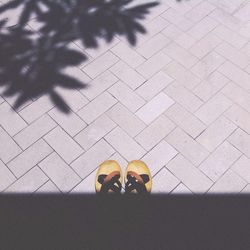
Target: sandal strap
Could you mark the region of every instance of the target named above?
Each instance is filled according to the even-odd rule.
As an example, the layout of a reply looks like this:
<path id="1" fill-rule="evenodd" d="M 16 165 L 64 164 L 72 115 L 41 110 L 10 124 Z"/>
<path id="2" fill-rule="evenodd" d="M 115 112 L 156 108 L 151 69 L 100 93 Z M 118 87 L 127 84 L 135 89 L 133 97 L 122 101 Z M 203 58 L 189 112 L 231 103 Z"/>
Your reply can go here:
<path id="1" fill-rule="evenodd" d="M 122 185 L 119 179 L 120 179 L 120 173 L 119 171 L 115 171 L 107 175 L 100 175 L 98 178 L 99 183 L 101 183 L 102 184 L 100 192 L 103 193 L 108 193 L 109 190 L 111 190 L 116 193 L 120 193 L 122 188 Z M 115 185 L 116 184 L 118 185 Z"/>
<path id="2" fill-rule="evenodd" d="M 134 190 L 135 190 L 139 193 L 147 193 L 147 188 L 146 190 L 145 182 L 141 175 L 138 174 L 132 171 L 129 171 L 127 174 L 127 181 L 125 187 L 125 191 L 126 193 L 130 193 Z M 146 179 L 149 179 L 148 175 L 143 175 L 144 177 L 146 176 Z"/>

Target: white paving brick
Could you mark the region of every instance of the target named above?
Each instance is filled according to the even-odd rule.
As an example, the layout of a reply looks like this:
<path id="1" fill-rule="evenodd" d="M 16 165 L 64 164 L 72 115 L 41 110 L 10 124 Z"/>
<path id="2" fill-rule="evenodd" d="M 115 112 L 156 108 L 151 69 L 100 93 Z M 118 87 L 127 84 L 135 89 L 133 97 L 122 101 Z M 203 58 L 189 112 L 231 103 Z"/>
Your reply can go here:
<path id="1" fill-rule="evenodd" d="M 221 117 L 217 120 L 202 133 L 196 140 L 198 142 L 211 152 L 218 146 L 229 136 L 233 133 L 234 130 L 236 130 L 237 126 L 231 122 L 231 121 L 224 117 Z"/>
<path id="2" fill-rule="evenodd" d="M 79 91 L 75 89 L 61 88 L 57 87 L 59 88 L 55 89 L 56 91 L 61 97 L 70 109 L 76 112 L 79 110 L 89 102 L 85 96 Z"/>
<path id="3" fill-rule="evenodd" d="M 114 38 L 112 42 L 108 43 L 106 40 L 99 38 L 97 42 L 98 42 L 98 47 L 94 48 L 88 48 L 85 50 L 87 54 L 91 56 L 93 58 L 95 58 L 103 54 L 110 49 L 116 45 L 119 41 L 119 39 L 115 38 Z"/>
<path id="4" fill-rule="evenodd" d="M 232 31 L 226 27 L 222 25 L 220 25 L 215 29 L 213 30 L 213 34 L 214 34 L 219 38 L 224 41 L 230 44 L 238 49 L 242 48 L 247 42 L 247 40 L 241 36 L 236 33 L 237 32 Z"/>
<path id="5" fill-rule="evenodd" d="M 250 75 L 233 64 L 229 62 L 224 63 L 219 69 L 219 71 L 235 83 L 247 90 L 250 90 Z"/>
<path id="6" fill-rule="evenodd" d="M 250 65 L 246 67 L 245 70 L 246 72 L 250 74 Z"/>
<path id="7" fill-rule="evenodd" d="M 185 14 L 185 18 L 186 17 L 193 22 L 197 22 L 199 21 L 208 15 L 209 15 L 209 13 L 215 9 L 215 6 L 206 1 L 202 1 L 202 2 L 193 8 L 192 10 Z"/>
<path id="8" fill-rule="evenodd" d="M 56 108 L 53 108 L 49 113 L 50 117 L 58 123 L 70 136 L 74 136 L 86 127 L 86 123 L 78 116 L 74 113 L 65 114 L 61 112 Z"/>
<path id="9" fill-rule="evenodd" d="M 162 49 L 168 44 L 172 41 L 165 36 L 160 33 L 154 36 L 138 48 L 137 51 L 138 52 L 143 56 L 148 59 L 149 58 Z"/>
<path id="10" fill-rule="evenodd" d="M 91 79 L 90 75 L 87 74 L 84 70 L 85 67 L 89 65 L 89 64 L 94 62 L 95 59 L 90 56 L 88 56 L 87 60 L 83 61 L 79 66 L 80 70 L 83 71 L 90 80 L 94 78 L 93 76 Z M 82 44 L 80 40 L 76 41 L 73 43 L 77 45 L 76 46 L 82 51 L 85 51 L 83 47 L 80 45 Z M 98 59 L 97 57 L 96 59 Z"/>
<path id="11" fill-rule="evenodd" d="M 165 141 L 161 141 L 158 145 L 148 152 L 142 159 L 148 166 L 150 169 L 151 173 L 153 176 L 161 169 L 172 159 L 179 153 L 169 144 Z"/>
<path id="12" fill-rule="evenodd" d="M 136 93 L 143 97 L 144 99 L 148 101 L 150 100 L 156 95 L 169 85 L 173 80 L 172 78 L 165 73 L 161 71 L 159 72 L 147 81 L 136 90 Z"/>
<path id="13" fill-rule="evenodd" d="M 109 71 L 105 71 L 104 73 L 99 76 L 89 83 L 87 88 L 83 89 L 82 93 L 90 100 L 92 100 L 98 96 L 100 94 L 110 87 L 116 82 L 118 81 L 117 77 L 116 77 L 111 73 Z"/>
<path id="14" fill-rule="evenodd" d="M 250 29 L 250 25 L 249 20 L 248 22 L 241 26 L 238 32 L 239 34 L 239 35 L 243 36 L 243 37 L 248 39 L 249 41 L 250 35 L 249 33 Z"/>
<path id="15" fill-rule="evenodd" d="M 199 40 L 201 39 L 211 31 L 218 25 L 218 23 L 209 17 L 207 16 L 199 22 L 193 27 L 188 31 L 188 34 L 195 38 L 195 39 Z"/>
<path id="16" fill-rule="evenodd" d="M 43 140 L 40 140 L 34 144 L 23 152 L 10 162 L 8 164 L 9 169 L 14 173 L 17 178 L 21 177 L 21 176 L 27 172 L 32 168 L 35 166 L 46 157 L 53 152 L 53 151 L 49 145 Z"/>
<path id="17" fill-rule="evenodd" d="M 73 194 L 83 193 L 86 194 L 91 194 L 95 193 L 95 179 L 97 171 L 97 170 L 93 172 L 88 176 L 79 184 L 70 192 Z"/>
<path id="18" fill-rule="evenodd" d="M 147 151 L 151 149 L 156 145 L 165 137 L 175 128 L 175 124 L 166 117 L 162 115 L 153 122 L 144 130 L 137 136 L 135 138 L 138 143 L 144 147 Z"/>
<path id="19" fill-rule="evenodd" d="M 213 19 L 217 21 L 221 24 L 232 30 L 237 32 L 238 31 L 242 24 L 242 22 L 237 18 L 231 15 L 227 12 L 222 9 L 216 8 L 209 16 L 213 18 Z"/>
<path id="20" fill-rule="evenodd" d="M 175 41 L 179 37 L 183 34 L 186 34 L 179 29 L 179 28 L 172 24 L 168 25 L 162 32 L 162 34 L 163 34 L 167 37 Z"/>
<path id="21" fill-rule="evenodd" d="M 29 123 L 33 122 L 35 120 L 47 112 L 51 109 L 52 109 L 54 105 L 53 105 L 48 96 L 43 96 L 26 107 L 19 112 L 20 116 L 26 121 Z"/>
<path id="22" fill-rule="evenodd" d="M 49 181 L 47 182 L 36 191 L 36 193 L 42 194 L 40 193 L 45 194 L 43 193 L 47 194 L 50 193 L 48 194 L 55 193 L 60 193 L 60 191 L 56 185 L 51 181 Z"/>
<path id="23" fill-rule="evenodd" d="M 230 1 L 230 2 L 226 0 L 208 0 L 208 1 L 216 6 L 221 9 L 228 13 L 233 14 L 242 4 L 244 0 L 238 0 Z"/>
<path id="24" fill-rule="evenodd" d="M 165 72 L 170 76 L 176 80 L 177 80 L 177 82 L 188 89 L 193 89 L 201 80 L 190 71 L 186 70 L 183 66 L 178 63 L 174 61 L 170 63 L 162 70 Z"/>
<path id="25" fill-rule="evenodd" d="M 31 124 L 22 131 L 15 136 L 14 135 L 14 140 L 19 144 L 22 149 L 26 149 L 27 148 L 46 134 L 58 125 L 47 115 L 44 115 L 39 119 Z"/>
<path id="26" fill-rule="evenodd" d="M 114 150 L 106 141 L 102 140 L 101 140 L 97 143 L 89 150 L 77 159 L 71 164 L 71 167 L 79 174 L 81 178 L 85 178 L 87 176 L 96 169 L 97 169 L 100 164 L 104 161 L 108 159 L 115 151 Z"/>
<path id="27" fill-rule="evenodd" d="M 112 97 L 109 93 L 105 92 L 99 96 L 91 102 L 78 112 L 79 116 L 88 124 L 92 123 L 92 122 L 106 111 L 112 107 L 117 101 L 114 97 Z"/>
<path id="28" fill-rule="evenodd" d="M 237 12 L 233 15 L 243 21 L 250 21 L 249 12 L 250 14 L 250 3 L 246 2 L 248 4 L 246 4 L 237 10 Z"/>
<path id="29" fill-rule="evenodd" d="M 141 74 L 147 79 L 151 77 L 156 73 L 159 71 L 170 62 L 171 62 L 171 60 L 167 55 L 162 52 L 160 52 L 156 54 L 149 59 L 138 67 L 137 70 L 140 74 Z"/>
<path id="30" fill-rule="evenodd" d="M 147 32 L 146 34 L 138 34 L 137 45 L 139 45 L 143 44 L 143 42 L 147 41 L 147 40 L 155 35 L 161 31 L 170 24 L 169 23 L 169 22 L 160 16 L 158 16 L 146 24 Z"/>
<path id="31" fill-rule="evenodd" d="M 195 0 L 191 2 L 186 2 L 189 6 L 193 8 L 194 7 L 203 1 L 201 0 Z"/>
<path id="32" fill-rule="evenodd" d="M 180 34 L 174 39 L 174 42 L 181 46 L 181 47 L 185 49 L 189 49 L 195 44 L 196 40 L 192 37 L 186 33 L 184 32 Z"/>
<path id="33" fill-rule="evenodd" d="M 203 103 L 201 100 L 190 91 L 176 82 L 174 82 L 174 83 L 168 86 L 164 91 L 167 95 L 173 99 L 178 103 L 185 107 L 188 111 L 193 112 L 197 110 Z"/>
<path id="34" fill-rule="evenodd" d="M 203 79 L 205 79 L 221 65 L 225 61 L 224 57 L 223 57 L 218 54 L 214 52 L 212 52 L 207 55 L 201 60 L 192 68 L 192 72 L 200 78 Z"/>
<path id="35" fill-rule="evenodd" d="M 33 100 L 29 99 L 24 103 L 18 107 L 14 109 L 14 107 L 16 103 L 17 99 L 16 95 L 9 96 L 3 95 L 2 96 L 3 100 L 4 101 L 0 100 L 0 103 L 4 102 L 5 101 L 10 105 L 15 112 L 19 112 L 26 107 L 32 103 L 32 101 Z M 6 87 L 2 86 L 0 86 L 0 95 L 2 92 L 3 94 L 6 89 Z"/>
<path id="36" fill-rule="evenodd" d="M 232 167 L 231 169 L 244 179 L 249 183 L 250 183 L 250 161 L 247 157 L 243 155 Z"/>
<path id="37" fill-rule="evenodd" d="M 215 183 L 209 191 L 209 193 L 239 193 L 247 184 L 244 180 L 232 171 L 230 170 L 228 170 L 225 175 L 222 176 L 220 180 Z"/>
<path id="38" fill-rule="evenodd" d="M 221 42 L 221 38 L 220 40 L 218 37 L 213 34 L 209 33 L 208 35 L 204 37 L 192 46 L 192 48 L 190 48 L 190 52 L 194 55 L 200 59 L 201 59 L 210 52 L 214 50 Z"/>
<path id="39" fill-rule="evenodd" d="M 196 193 L 203 193 L 207 191 L 211 186 L 213 183 L 209 178 L 204 175 L 201 171 L 194 166 L 181 155 L 179 154 L 178 156 L 173 159 L 169 164 L 168 162 L 167 168 L 180 180 L 193 192 Z"/>
<path id="40" fill-rule="evenodd" d="M 181 129 L 177 128 L 171 133 L 167 136 L 166 141 L 172 145 L 174 147 L 188 159 L 196 166 L 198 166 L 209 154 L 209 152 L 201 145 L 189 136 L 184 132 Z"/>
<path id="41" fill-rule="evenodd" d="M 57 127 L 44 137 L 44 138 L 49 145 L 65 160 L 68 164 L 74 160 L 84 152 L 82 148 L 65 132 L 61 129 L 62 128 Z"/>
<path id="42" fill-rule="evenodd" d="M 241 48 L 240 51 L 244 53 L 249 57 L 250 55 L 250 43 L 249 42 Z M 249 27 L 249 22 L 248 25 L 247 27 Z"/>
<path id="43" fill-rule="evenodd" d="M 139 159 L 145 154 L 145 150 L 134 140 L 121 129 L 119 128 L 117 128 L 112 131 L 112 132 L 108 134 L 105 138 L 125 159 L 129 161 Z"/>
<path id="44" fill-rule="evenodd" d="M 203 81 L 193 89 L 193 93 L 194 93 L 201 99 L 205 102 L 206 102 L 214 95 L 226 85 L 229 81 L 230 80 L 217 71 L 216 71 L 210 75 Z"/>
<path id="45" fill-rule="evenodd" d="M 39 166 L 46 174 L 56 185 L 62 192 L 67 192 L 69 191 L 81 181 L 81 179 L 64 161 L 55 153 L 53 153 L 39 164 Z"/>
<path id="46" fill-rule="evenodd" d="M 206 124 L 208 125 L 212 123 L 214 121 L 221 116 L 221 114 L 225 112 L 232 104 L 232 102 L 226 97 L 220 93 L 218 94 L 212 98 L 207 102 L 199 109 L 195 112 L 195 115 L 202 121 Z"/>
<path id="47" fill-rule="evenodd" d="M 27 25 L 30 29 L 31 27 L 31 30 L 39 32 L 39 30 L 41 27 L 42 26 L 41 23 L 38 22 L 37 18 L 33 18 L 28 21 L 28 25 Z"/>
<path id="48" fill-rule="evenodd" d="M 83 71 L 87 73 L 91 78 L 95 78 L 96 77 L 103 72 L 109 68 L 113 65 L 119 60 L 115 55 L 108 51 L 109 52 L 107 52 L 96 59 L 92 62 L 87 65 L 87 66 L 83 68 Z"/>
<path id="49" fill-rule="evenodd" d="M 27 125 L 23 119 L 15 112 L 7 102 L 4 102 L 4 103 L 0 105 L 0 125 L 8 132 L 10 136 L 12 136 L 16 134 L 26 127 Z"/>
<path id="50" fill-rule="evenodd" d="M 172 105 L 174 104 L 174 101 L 165 94 L 164 93 L 160 93 L 140 109 L 136 112 L 136 114 L 141 120 L 147 124 L 149 124 L 153 121 L 165 111 Z"/>
<path id="51" fill-rule="evenodd" d="M 124 130 L 132 137 L 136 136 L 139 133 L 143 130 L 146 126 L 136 115 L 129 111 L 129 110 L 119 103 L 118 103 L 107 112 L 107 115 Z"/>
<path id="52" fill-rule="evenodd" d="M 15 8 L 7 10 L 1 14 L 2 18 L 8 22 L 4 25 L 7 27 L 15 26 L 18 23 L 20 14 L 21 8 L 16 8 L 14 9 Z M 7 1 L 2 1 L 2 3 L 7 3 Z"/>
<path id="53" fill-rule="evenodd" d="M 121 80 L 127 84 L 130 88 L 134 90 L 144 83 L 145 81 L 145 79 L 138 73 L 132 68 L 130 67 L 125 63 L 121 61 L 120 61 L 112 67 L 110 69 L 111 72 L 115 75 Z"/>
<path id="54" fill-rule="evenodd" d="M 237 150 L 237 149 L 227 142 L 225 142 L 219 146 L 199 167 L 200 170 L 206 174 L 209 178 L 215 182 L 216 181 L 227 171 L 236 160 L 238 160 L 241 155 L 241 152 Z"/>
<path id="55" fill-rule="evenodd" d="M 10 185 L 16 180 L 15 176 L 14 176 L 4 163 L 0 160 L 0 191 L 2 191 L 8 187 Z"/>
<path id="56" fill-rule="evenodd" d="M 6 163 L 12 159 L 20 153 L 21 151 L 20 147 L 16 144 L 14 140 L 0 127 L 0 160 L 1 160 L 5 163 Z"/>
<path id="57" fill-rule="evenodd" d="M 131 111 L 131 112 L 135 112 L 141 107 L 145 104 L 145 102 L 142 97 L 141 97 L 131 90 L 127 85 L 120 81 L 119 82 L 109 89 L 109 91 L 114 97 Z"/>
<path id="58" fill-rule="evenodd" d="M 168 10 L 164 12 L 161 16 L 171 23 L 178 27 L 179 28 L 183 30 L 186 30 L 190 28 L 194 24 L 191 21 L 184 16 L 181 16 L 179 12 L 175 9 L 173 8 L 169 8 Z M 169 5 L 169 2 L 168 3 Z"/>
<path id="59" fill-rule="evenodd" d="M 169 8 L 161 15 L 164 19 L 168 20 L 171 23 L 175 24 L 176 26 L 186 20 L 186 18 L 184 16 L 180 15 L 180 13 L 176 10 L 173 8 Z"/>
<path id="60" fill-rule="evenodd" d="M 121 168 L 122 173 L 123 177 L 125 172 L 129 161 L 127 160 L 118 153 L 117 152 L 115 153 L 111 156 L 110 157 L 111 160 L 117 161 Z"/>
<path id="61" fill-rule="evenodd" d="M 163 168 L 153 179 L 152 193 L 170 193 L 173 189 L 177 187 L 177 186 L 180 182 L 174 175 L 165 168 Z"/>
<path id="62" fill-rule="evenodd" d="M 104 114 L 96 120 L 86 128 L 77 135 L 74 139 L 86 150 L 88 150 L 90 148 L 98 141 L 113 129 L 116 125 L 113 121 Z"/>
<path id="63" fill-rule="evenodd" d="M 88 84 L 91 80 L 91 78 L 79 68 L 77 67 L 68 67 L 63 70 L 63 73 L 69 75 L 69 76 L 74 78 L 76 79 L 83 84 L 83 88 L 84 86 L 84 84 Z M 80 49 L 78 48 L 80 47 L 76 46 L 77 49 Z"/>
<path id="64" fill-rule="evenodd" d="M 229 98 L 234 102 L 240 106 L 245 109 L 249 112 L 250 112 L 250 94 L 239 87 L 235 84 L 231 82 L 225 86 L 222 90 L 223 94 L 227 96 Z"/>
<path id="65" fill-rule="evenodd" d="M 134 68 L 138 66 L 144 62 L 145 60 L 142 56 L 133 49 L 124 43 L 122 42 L 121 42 L 111 49 L 112 52 L 129 65 Z"/>
<path id="66" fill-rule="evenodd" d="M 226 111 L 224 115 L 238 126 L 242 129 L 245 130 L 249 135 L 250 133 L 250 114 L 246 111 L 237 105 L 233 105 L 230 109 Z"/>
<path id="67" fill-rule="evenodd" d="M 188 195 L 193 193 L 182 183 L 181 183 L 170 193 L 173 195 Z"/>
<path id="68" fill-rule="evenodd" d="M 203 132 L 206 128 L 205 124 L 201 122 L 198 118 L 186 110 L 180 105 L 179 104 L 175 104 L 169 108 L 165 113 L 168 117 L 172 120 L 181 128 L 188 134 L 194 138 L 195 138 Z"/>
<path id="69" fill-rule="evenodd" d="M 244 69 L 250 62 L 250 60 L 247 55 L 246 55 L 232 46 L 224 42 L 224 43 L 219 46 L 215 49 L 215 51 L 230 61 L 240 67 Z"/>
<path id="70" fill-rule="evenodd" d="M 177 11 L 177 14 L 178 12 L 180 16 L 180 14 L 183 15 L 184 15 L 194 7 L 194 6 L 189 3 L 191 2 L 182 2 L 182 4 L 181 4 L 177 1 L 166 1 L 170 7 Z"/>
<path id="71" fill-rule="evenodd" d="M 241 192 L 241 194 L 245 195 L 249 195 L 250 191 L 250 184 L 248 184 Z"/>
<path id="72" fill-rule="evenodd" d="M 248 157 L 250 158 L 250 135 L 241 130 L 242 129 L 237 129 L 228 139 L 228 141 L 243 153 Z"/>
<path id="73" fill-rule="evenodd" d="M 32 169 L 26 174 L 21 178 L 19 179 L 12 185 L 5 190 L 5 193 L 30 193 L 34 192 L 46 182 L 48 181 L 48 177 L 44 174 L 40 168 L 36 167 Z"/>
<path id="74" fill-rule="evenodd" d="M 181 64 L 185 67 L 188 68 L 192 67 L 196 62 L 197 64 L 198 59 L 193 55 L 186 50 L 181 47 L 175 43 L 172 43 L 166 47 L 163 51 L 170 57 L 177 61 L 177 62 Z"/>

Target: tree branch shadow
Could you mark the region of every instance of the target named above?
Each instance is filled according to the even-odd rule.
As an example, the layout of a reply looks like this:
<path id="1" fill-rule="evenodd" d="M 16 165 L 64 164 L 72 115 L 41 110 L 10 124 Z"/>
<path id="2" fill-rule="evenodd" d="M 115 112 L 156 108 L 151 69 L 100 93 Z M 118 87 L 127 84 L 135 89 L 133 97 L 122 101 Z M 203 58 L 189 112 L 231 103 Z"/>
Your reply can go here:
<path id="1" fill-rule="evenodd" d="M 113 40 L 116 35 L 125 36 L 131 45 L 136 45 L 136 38 L 138 33 L 147 33 L 140 21 L 150 12 L 150 9 L 159 3 L 153 2 L 130 7 L 133 0 L 12 0 L 0 6 L 0 85 L 4 87 L 3 97 L 18 96 L 13 106 L 15 110 L 31 99 L 36 99 L 42 95 L 48 94 L 55 106 L 65 113 L 69 113 L 70 109 L 66 102 L 56 91 L 56 87 L 71 89 L 79 89 L 86 88 L 88 85 L 63 72 L 67 67 L 78 66 L 87 60 L 87 56 L 77 50 L 73 49 L 69 46 L 72 41 L 80 40 L 85 48 L 98 48 L 100 38 L 109 43 Z M 18 24 L 12 27 L 6 27 L 7 21 L 1 17 L 7 11 L 16 9 L 21 8 L 21 13 L 18 20 Z M 32 31 L 27 25 L 28 21 L 34 16 L 39 25 L 38 31 Z"/>

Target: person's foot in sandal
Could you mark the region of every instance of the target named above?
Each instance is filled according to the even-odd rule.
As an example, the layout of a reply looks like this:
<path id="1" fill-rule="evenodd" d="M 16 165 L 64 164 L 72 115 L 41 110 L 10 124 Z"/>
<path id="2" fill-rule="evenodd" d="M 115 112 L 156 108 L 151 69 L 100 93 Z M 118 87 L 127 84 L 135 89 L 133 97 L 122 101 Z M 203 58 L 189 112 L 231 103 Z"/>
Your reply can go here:
<path id="1" fill-rule="evenodd" d="M 120 193 L 122 188 L 122 177 L 121 168 L 119 164 L 116 161 L 112 160 L 107 160 L 102 163 L 99 167 L 98 171 L 96 175 L 95 184 L 95 188 L 97 193 Z"/>
<path id="2" fill-rule="evenodd" d="M 129 163 L 126 170 L 124 177 L 125 185 L 125 193 L 131 193 L 146 194 L 151 192 L 152 186 L 152 177 L 149 169 L 147 165 L 142 161 L 138 160 L 134 160 Z"/>

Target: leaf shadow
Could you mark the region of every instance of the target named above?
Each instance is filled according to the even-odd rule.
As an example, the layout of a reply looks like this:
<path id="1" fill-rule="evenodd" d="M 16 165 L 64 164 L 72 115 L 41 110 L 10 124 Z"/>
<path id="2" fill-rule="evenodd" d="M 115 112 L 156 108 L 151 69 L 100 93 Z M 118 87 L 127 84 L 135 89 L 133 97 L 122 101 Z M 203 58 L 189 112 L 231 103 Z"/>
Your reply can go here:
<path id="1" fill-rule="evenodd" d="M 0 6 L 0 87 L 4 87 L 2 94 L 3 97 L 7 97 L 18 96 L 12 108 L 17 109 L 30 100 L 34 100 L 45 94 L 48 94 L 54 105 L 64 113 L 72 112 L 65 101 L 56 90 L 57 87 L 69 89 L 79 89 L 88 88 L 87 84 L 65 73 L 64 70 L 69 67 L 78 66 L 85 62 L 88 58 L 81 50 L 74 49 L 69 45 L 73 42 L 80 40 L 84 48 L 98 48 L 100 39 L 104 39 L 107 43 L 112 42 L 116 35 L 124 36 L 131 45 L 135 45 L 137 40 L 137 33 L 147 33 L 140 21 L 149 13 L 151 9 L 159 4 L 154 2 L 131 6 L 133 0 L 12 0 Z M 21 8 L 21 12 L 16 25 L 9 27 L 6 20 L 3 18 L 4 13 Z M 27 24 L 33 17 L 40 26 L 35 32 Z"/>

